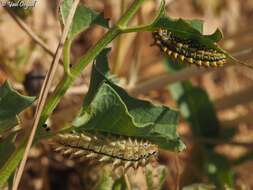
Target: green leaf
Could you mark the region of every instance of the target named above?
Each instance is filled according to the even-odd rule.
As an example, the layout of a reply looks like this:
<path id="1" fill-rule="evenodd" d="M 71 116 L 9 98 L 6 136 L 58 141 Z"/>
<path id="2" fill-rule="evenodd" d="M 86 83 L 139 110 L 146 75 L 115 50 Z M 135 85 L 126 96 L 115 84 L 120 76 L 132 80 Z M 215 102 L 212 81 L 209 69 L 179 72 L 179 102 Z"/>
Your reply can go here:
<path id="1" fill-rule="evenodd" d="M 0 88 L 0 135 L 5 133 L 5 131 L 10 129 L 18 124 L 17 115 L 27 107 L 31 105 L 34 101 L 36 97 L 30 97 L 24 96 L 20 94 L 13 89 L 11 87 L 9 83 L 5 82 Z M 14 145 L 13 140 L 15 137 L 15 133 L 11 133 L 11 134 L 1 141 L 4 141 L 0 143 L 0 187 L 2 187 L 5 183 L 16 167 L 20 159 L 12 159 L 12 154 L 16 153 L 14 152 L 19 153 L 19 151 L 16 151 Z"/>
<path id="2" fill-rule="evenodd" d="M 220 125 L 214 108 L 212 103 L 209 98 L 207 93 L 202 89 L 198 87 L 195 87 L 188 81 L 173 83 L 169 88 L 173 98 L 175 99 L 180 109 L 181 113 L 185 119 L 190 125 L 194 138 L 198 139 L 199 138 L 215 139 L 220 138 Z M 214 150 L 214 145 L 210 145 L 205 143 L 196 143 L 196 146 L 199 146 L 202 150 L 200 155 L 194 155 L 199 157 L 198 164 L 202 165 L 200 166 L 208 176 L 211 181 L 220 189 L 224 189 L 226 184 L 229 187 L 233 187 L 234 174 L 230 166 L 227 158 L 217 154 Z M 169 64 L 171 60 L 169 60 L 166 62 L 171 72 L 175 72 L 180 69 L 177 65 L 173 64 Z"/>
<path id="3" fill-rule="evenodd" d="M 167 107 L 161 106 L 156 106 L 149 102 L 137 99 L 130 96 L 120 87 L 116 85 L 107 77 L 109 72 L 107 58 L 108 49 L 106 49 L 96 58 L 96 64 L 93 65 L 91 80 L 89 90 L 84 100 L 83 107 L 80 115 L 73 123 L 77 131 L 98 131 L 117 135 L 130 136 L 146 139 L 158 145 L 162 148 L 178 151 L 182 151 L 185 147 L 176 132 L 176 128 L 178 123 L 178 112 Z"/>
<path id="4" fill-rule="evenodd" d="M 222 34 L 221 30 L 217 29 L 216 30 L 213 34 L 209 35 L 205 35 L 209 37 L 208 38 L 215 42 L 216 42 L 220 41 L 223 37 L 223 32 Z"/>
<path id="5" fill-rule="evenodd" d="M 112 189 L 114 182 L 114 181 L 112 177 L 110 172 L 104 170 L 103 174 L 100 178 L 96 186 L 95 190 L 112 190 Z"/>
<path id="6" fill-rule="evenodd" d="M 0 85 L 0 134 L 6 130 L 18 124 L 17 115 L 18 114 L 33 103 L 35 99 L 35 97 L 30 97 L 21 95 L 10 86 L 9 82 L 5 82 L 1 87 Z"/>
<path id="7" fill-rule="evenodd" d="M 193 20 L 183 20 L 186 22 L 192 27 L 197 30 L 202 34 L 203 32 L 203 21 L 201 20 L 195 19 L 191 19 Z"/>
<path id="8" fill-rule="evenodd" d="M 234 178 L 235 176 L 233 171 L 229 163 L 229 161 L 225 156 L 218 154 L 214 152 L 209 151 L 205 151 L 205 160 L 206 160 L 204 164 L 205 169 L 208 175 L 210 180 L 215 184 L 218 189 L 234 188 Z"/>
<path id="9" fill-rule="evenodd" d="M 214 43 L 214 42 L 218 42 L 223 36 L 222 37 L 222 33 L 218 28 L 213 34 L 209 35 L 204 35 L 202 34 L 203 30 L 203 22 L 199 20 L 185 20 L 180 18 L 178 19 L 173 19 L 169 17 L 165 16 L 159 19 L 155 22 L 153 23 L 153 27 L 159 28 L 163 28 L 169 31 L 170 31 L 179 37 L 185 39 L 189 39 L 194 40 L 201 44 L 206 46 L 209 47 L 217 48 L 217 47 Z"/>
<path id="10" fill-rule="evenodd" d="M 2 188 L 13 173 L 14 171 L 17 167 L 21 159 L 22 159 L 25 148 L 26 141 L 23 143 L 11 153 L 10 157 L 8 159 L 3 165 L 0 169 L 0 188 Z"/>
<path id="11" fill-rule="evenodd" d="M 0 120 L 0 135 L 4 133 L 4 132 L 10 128 L 14 127 L 14 126 L 18 125 L 18 121 L 17 117 L 11 117 L 9 118 Z"/>
<path id="12" fill-rule="evenodd" d="M 164 17 L 161 17 L 151 24 L 151 28 L 155 30 L 159 29 L 157 28 L 162 28 L 167 30 L 173 33 L 180 38 L 187 40 L 190 40 L 196 42 L 201 45 L 208 48 L 214 49 L 223 53 L 227 56 L 227 58 L 231 59 L 233 62 L 245 65 L 245 64 L 241 62 L 219 46 L 217 43 L 218 42 L 223 38 L 223 35 L 220 29 L 217 28 L 215 32 L 213 34 L 207 35 L 203 35 L 203 25 L 202 21 L 198 20 L 185 20 L 180 18 L 178 19 L 173 19 L 167 16 L 162 16 Z"/>
<path id="13" fill-rule="evenodd" d="M 157 188 L 159 190 L 161 190 L 166 179 L 167 174 L 168 172 L 165 166 L 159 166 L 158 171 L 158 176 L 159 176 Z"/>
<path id="14" fill-rule="evenodd" d="M 222 33 L 218 28 L 213 34 L 209 35 L 204 35 L 202 34 L 203 30 L 203 23 L 199 20 L 185 20 L 180 18 L 178 19 L 173 19 L 167 16 L 165 16 L 156 20 L 152 25 L 152 27 L 156 29 L 158 28 L 162 28 L 167 30 L 173 33 L 180 38 L 187 40 L 191 40 L 205 47 L 217 50 L 223 52 L 226 56 L 234 61 L 239 63 L 239 61 L 224 50 L 215 43 L 219 41 L 224 37 Z"/>
<path id="15" fill-rule="evenodd" d="M 204 90 L 198 87 L 194 87 L 189 81 L 184 81 L 182 82 L 178 82 L 171 85 L 169 87 L 170 92 L 172 96 L 176 101 L 183 117 L 188 121 L 191 126 L 192 130 L 194 136 L 199 136 L 211 138 L 218 137 L 219 133 L 219 124 L 214 107 L 207 94 Z M 169 64 L 170 62 L 168 59 L 167 64 L 171 72 L 176 72 L 178 69 L 175 64 Z"/>
<path id="16" fill-rule="evenodd" d="M 166 179 L 167 174 L 167 170 L 165 166 L 159 166 L 155 169 L 158 171 L 154 172 L 153 173 L 154 169 L 153 167 L 148 165 L 146 168 L 146 170 L 145 174 L 147 186 L 148 190 L 152 190 L 156 189 L 157 190 L 161 190 L 164 183 Z M 155 180 L 155 184 L 154 182 Z"/>
<path id="17" fill-rule="evenodd" d="M 147 167 L 146 170 L 145 175 L 146 179 L 147 187 L 148 190 L 153 190 L 154 189 L 153 182 L 153 174 L 152 169 L 151 169 Z"/>
<path id="18" fill-rule="evenodd" d="M 127 189 L 126 184 L 124 177 L 120 177 L 122 178 L 119 178 L 114 182 L 112 190 L 126 190 Z"/>
<path id="19" fill-rule="evenodd" d="M 102 15 L 97 13 L 81 4 L 77 7 L 73 20 L 72 25 L 69 32 L 69 38 L 71 39 L 75 38 L 78 34 L 82 32 L 92 25 L 95 24 L 97 24 L 107 28 L 109 28 L 109 25 L 108 20 L 104 19 Z M 64 0 L 61 6 L 60 7 L 60 11 L 62 19 L 63 24 L 65 24 L 65 23 L 71 7 L 73 3 L 73 0 Z"/>
<path id="20" fill-rule="evenodd" d="M 5 139 L 4 140 L 4 141 L 0 143 L 0 156 L 1 154 L 0 163 L 0 168 L 2 168 L 2 167 L 11 154 L 15 149 L 15 147 L 13 141 L 15 135 L 13 134 L 11 135 L 10 135 Z"/>

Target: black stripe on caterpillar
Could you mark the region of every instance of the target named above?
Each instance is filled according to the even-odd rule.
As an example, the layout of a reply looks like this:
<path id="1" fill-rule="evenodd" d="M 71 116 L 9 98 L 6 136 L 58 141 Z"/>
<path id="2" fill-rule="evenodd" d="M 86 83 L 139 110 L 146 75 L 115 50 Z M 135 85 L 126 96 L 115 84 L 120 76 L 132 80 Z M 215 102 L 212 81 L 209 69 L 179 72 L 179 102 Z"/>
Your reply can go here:
<path id="1" fill-rule="evenodd" d="M 207 48 L 206 46 L 199 44 L 192 40 L 185 40 L 178 37 L 174 34 L 173 33 L 163 29 L 159 29 L 158 31 L 153 32 L 153 36 L 155 40 L 155 44 L 159 46 L 163 52 L 164 52 L 171 58 L 184 62 L 197 65 L 197 66 L 214 67 L 223 66 L 226 62 L 226 56 L 223 52 L 215 50 L 216 49 Z"/>
<path id="2" fill-rule="evenodd" d="M 114 168 L 122 166 L 126 169 L 130 167 L 137 168 L 140 166 L 144 166 L 149 163 L 152 159 L 156 158 L 158 154 L 158 146 L 147 141 L 117 136 L 93 135 L 86 133 L 68 133 L 64 134 L 60 134 L 54 139 L 56 147 L 56 151 L 59 151 L 64 154 L 72 157 L 79 158 L 88 158 L 102 162 L 112 163 Z"/>

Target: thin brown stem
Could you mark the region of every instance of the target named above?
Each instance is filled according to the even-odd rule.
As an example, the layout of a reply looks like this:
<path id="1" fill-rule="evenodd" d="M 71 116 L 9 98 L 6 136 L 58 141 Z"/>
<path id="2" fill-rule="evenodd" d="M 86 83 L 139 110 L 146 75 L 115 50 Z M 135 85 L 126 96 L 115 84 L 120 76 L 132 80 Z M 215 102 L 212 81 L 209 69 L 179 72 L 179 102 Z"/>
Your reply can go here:
<path id="1" fill-rule="evenodd" d="M 17 16 L 10 10 L 7 8 L 4 9 L 8 12 L 8 13 L 13 19 L 27 35 L 37 44 L 47 53 L 51 56 L 54 57 L 54 51 L 52 51 L 46 43 L 35 33 L 33 31 L 24 21 Z M 61 61 L 62 63 L 62 60 Z"/>
<path id="2" fill-rule="evenodd" d="M 27 160 L 30 149 L 32 145 L 33 141 L 42 111 L 45 104 L 48 93 L 55 73 L 62 53 L 63 47 L 64 41 L 65 43 L 74 15 L 75 11 L 78 5 L 80 0 L 75 0 L 70 10 L 65 27 L 64 28 L 63 33 L 53 59 L 49 70 L 44 81 L 39 97 L 38 104 L 36 108 L 35 116 L 34 121 L 32 126 L 32 130 L 27 143 L 22 161 L 21 161 L 13 186 L 13 190 L 17 190 L 23 171 Z"/>
<path id="3" fill-rule="evenodd" d="M 180 164 L 179 160 L 178 153 L 175 153 L 175 163 L 176 173 L 176 177 L 175 190 L 180 190 Z"/>
<path id="4" fill-rule="evenodd" d="M 127 174 L 128 173 L 124 173 L 124 177 L 126 184 L 128 190 L 132 190 L 132 189 L 129 178 Z"/>
<path id="5" fill-rule="evenodd" d="M 119 71 L 122 64 L 121 62 L 122 46 L 123 36 L 119 36 L 117 40 L 116 41 L 116 53 L 113 66 L 112 71 L 112 72 L 117 74 Z M 120 7 L 120 16 L 122 16 L 124 12 L 126 4 L 126 1 L 125 0 L 121 0 Z"/>
<path id="6" fill-rule="evenodd" d="M 141 56 L 142 48 L 141 44 L 142 40 L 142 33 L 140 32 L 141 33 L 137 33 L 135 40 L 134 53 L 134 59 L 130 67 L 129 78 L 129 83 L 128 85 L 131 89 L 131 87 L 135 86 L 136 83 L 138 79 L 138 74 L 140 66 L 141 60 L 142 54 Z M 138 14 L 138 25 L 141 25 L 143 21 L 142 8 L 140 8 L 140 10 Z"/>

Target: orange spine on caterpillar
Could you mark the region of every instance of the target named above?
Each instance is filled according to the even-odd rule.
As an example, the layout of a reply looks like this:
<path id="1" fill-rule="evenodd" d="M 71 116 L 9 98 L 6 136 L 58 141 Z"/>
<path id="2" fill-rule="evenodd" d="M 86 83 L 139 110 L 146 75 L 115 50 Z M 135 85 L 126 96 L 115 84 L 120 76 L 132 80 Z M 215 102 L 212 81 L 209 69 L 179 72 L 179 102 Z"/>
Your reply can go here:
<path id="1" fill-rule="evenodd" d="M 67 133 L 58 135 L 55 139 L 56 151 L 59 151 L 64 154 L 69 155 L 74 158 L 88 158 L 102 162 L 111 163 L 115 169 L 116 167 L 123 166 L 125 170 L 130 167 L 137 168 L 140 166 L 144 166 L 149 163 L 152 159 L 156 158 L 158 153 L 158 146 L 146 141 L 116 136 L 94 135 L 87 133 Z"/>
<path id="2" fill-rule="evenodd" d="M 226 55 L 222 52 L 214 49 L 208 48 L 206 46 L 199 44 L 192 40 L 188 40 L 182 39 L 178 37 L 174 34 L 164 29 L 160 29 L 152 33 L 155 40 L 155 44 L 159 46 L 163 52 L 165 52 L 170 58 L 186 63 L 193 64 L 198 66 L 213 67 L 223 66 L 226 62 Z"/>

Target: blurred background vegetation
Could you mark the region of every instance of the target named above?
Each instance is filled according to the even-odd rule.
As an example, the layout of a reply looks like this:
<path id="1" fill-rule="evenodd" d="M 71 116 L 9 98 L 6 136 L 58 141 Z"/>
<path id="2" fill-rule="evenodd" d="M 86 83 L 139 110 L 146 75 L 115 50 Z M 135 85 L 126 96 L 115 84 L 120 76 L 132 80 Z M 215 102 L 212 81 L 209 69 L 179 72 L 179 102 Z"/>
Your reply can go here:
<path id="1" fill-rule="evenodd" d="M 153 42 L 151 34 L 147 32 L 142 33 L 126 34 L 113 41 L 110 61 L 112 70 L 120 79 L 120 84 L 133 95 L 140 98 L 147 99 L 159 104 L 177 108 L 181 111 L 181 118 L 178 132 L 187 146 L 186 151 L 177 154 L 162 150 L 159 159 L 159 164 L 164 165 L 167 172 L 162 190 L 175 189 L 180 183 L 180 189 L 195 183 L 211 183 L 216 185 L 217 189 L 232 186 L 236 189 L 253 189 L 253 120 L 253 84 L 253 71 L 245 67 L 235 65 L 217 69 L 201 69 L 194 67 L 175 68 L 161 54 L 158 48 L 151 46 Z M 253 62 L 253 0 L 167 0 L 166 10 L 168 15 L 175 18 L 179 17 L 187 19 L 204 19 L 204 34 L 213 33 L 217 27 L 221 28 L 224 34 L 224 38 L 220 45 L 239 59 L 248 63 Z M 37 95 L 45 75 L 49 67 L 52 57 L 33 41 L 17 24 L 4 8 L 0 7 L 0 83 L 7 79 L 11 81 L 14 87 L 24 94 L 31 95 Z M 20 189 L 42 190 L 53 189 L 93 189 L 105 169 L 100 166 L 86 161 L 77 163 L 53 152 L 48 142 L 44 141 L 37 146 L 32 148 L 22 181 Z M 59 1 L 45 0 L 37 2 L 36 6 L 25 13 L 18 11 L 20 17 L 48 46 L 53 52 L 56 48 L 61 32 L 57 10 Z M 71 121 L 79 109 L 82 103 L 83 96 L 87 91 L 89 83 L 90 69 L 86 69 L 81 76 L 69 90 L 61 103 L 54 112 L 50 120 L 51 124 L 54 129 L 60 128 L 66 121 Z M 113 23 L 118 19 L 124 9 L 133 1 L 131 0 L 83 0 L 86 6 L 104 14 Z M 86 52 L 104 33 L 106 29 L 94 26 L 81 34 L 72 46 L 72 61 Z M 159 5 L 159 0 L 147 0 L 131 24 L 141 24 L 149 22 L 152 18 Z M 146 178 L 157 178 L 157 171 L 144 175 L 140 168 L 136 173 L 132 172 L 130 179 L 132 186 L 138 189 L 153 189 Z M 31 126 L 32 118 L 32 109 L 23 114 L 24 122 L 23 127 Z M 55 78 L 55 82 L 60 79 L 63 70 L 60 66 Z M 213 189 L 211 185 L 202 189 Z M 193 189 L 196 187 L 192 186 L 187 189 Z"/>

